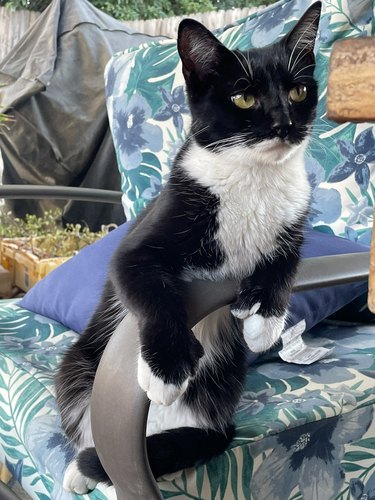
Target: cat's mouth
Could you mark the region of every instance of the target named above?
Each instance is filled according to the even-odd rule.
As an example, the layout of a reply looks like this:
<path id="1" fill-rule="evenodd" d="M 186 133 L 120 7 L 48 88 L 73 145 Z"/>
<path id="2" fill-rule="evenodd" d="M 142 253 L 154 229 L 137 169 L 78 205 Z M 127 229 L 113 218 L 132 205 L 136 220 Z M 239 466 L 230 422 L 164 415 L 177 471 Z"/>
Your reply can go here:
<path id="1" fill-rule="evenodd" d="M 295 148 L 297 145 L 290 142 L 286 139 L 282 139 L 277 137 L 275 138 L 269 139 L 262 141 L 264 142 L 259 143 L 259 148 L 261 148 L 264 152 L 268 152 L 275 151 L 281 153 L 290 151 L 290 150 Z"/>
<path id="2" fill-rule="evenodd" d="M 264 160 L 279 163 L 283 162 L 289 158 L 300 146 L 302 144 L 294 144 L 290 142 L 286 139 L 282 139 L 277 137 L 271 139 L 267 139 L 258 144 L 254 147 L 254 151 L 259 155 L 262 155 Z"/>
<path id="3" fill-rule="evenodd" d="M 267 139 L 258 144 L 260 145 L 259 146 L 266 151 L 268 150 L 277 149 L 281 150 L 282 149 L 288 149 L 294 146 L 288 141 L 289 140 L 278 138 L 280 137 L 276 137 L 271 139 Z"/>

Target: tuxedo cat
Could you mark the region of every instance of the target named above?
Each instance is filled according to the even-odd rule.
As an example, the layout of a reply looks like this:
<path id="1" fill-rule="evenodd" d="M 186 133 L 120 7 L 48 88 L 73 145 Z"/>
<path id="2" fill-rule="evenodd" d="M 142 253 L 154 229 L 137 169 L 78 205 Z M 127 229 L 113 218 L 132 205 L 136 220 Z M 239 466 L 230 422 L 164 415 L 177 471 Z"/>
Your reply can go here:
<path id="1" fill-rule="evenodd" d="M 317 85 L 313 76 L 315 61 L 313 51 L 322 4 L 318 2 L 310 7 L 291 32 L 271 46 L 244 52 L 227 50 L 201 23 L 188 19 L 179 24 L 178 45 L 192 118 L 191 130 L 186 142 L 177 156 L 168 182 L 160 194 L 137 219 L 112 259 L 108 278 L 101 302 L 84 333 L 65 355 L 57 376 L 57 396 L 64 430 L 79 452 L 76 460 L 69 465 L 64 480 L 64 488 L 82 494 L 100 481 L 110 482 L 96 455 L 90 427 L 90 401 L 92 385 L 100 358 L 113 331 L 129 310 L 135 314 L 139 321 L 141 349 L 138 362 L 138 382 L 151 401 L 158 404 L 159 429 L 146 439 L 151 469 L 155 477 L 191 466 L 224 451 L 233 436 L 232 417 L 240 397 L 246 372 L 247 347 L 256 352 L 265 351 L 277 342 L 284 328 L 291 289 L 300 257 L 304 223 L 309 207 L 310 189 L 304 166 L 304 155 L 317 103 Z M 190 331 L 183 299 L 187 281 L 197 278 L 210 280 L 235 279 L 241 283 L 235 303 L 211 314 Z"/>

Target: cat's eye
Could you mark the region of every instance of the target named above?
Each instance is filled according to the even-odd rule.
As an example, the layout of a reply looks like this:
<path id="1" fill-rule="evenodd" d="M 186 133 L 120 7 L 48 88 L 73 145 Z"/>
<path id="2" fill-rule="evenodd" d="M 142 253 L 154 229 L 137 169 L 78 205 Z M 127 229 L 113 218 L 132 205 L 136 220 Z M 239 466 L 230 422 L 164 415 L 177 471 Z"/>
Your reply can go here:
<path id="1" fill-rule="evenodd" d="M 255 97 L 251 94 L 244 93 L 240 93 L 231 96 L 231 99 L 234 105 L 242 109 L 249 109 L 254 106 L 255 102 Z"/>
<path id="2" fill-rule="evenodd" d="M 296 102 L 301 102 L 305 100 L 307 96 L 307 90 L 306 86 L 302 85 L 298 85 L 294 87 L 289 91 L 289 97 L 291 101 Z"/>

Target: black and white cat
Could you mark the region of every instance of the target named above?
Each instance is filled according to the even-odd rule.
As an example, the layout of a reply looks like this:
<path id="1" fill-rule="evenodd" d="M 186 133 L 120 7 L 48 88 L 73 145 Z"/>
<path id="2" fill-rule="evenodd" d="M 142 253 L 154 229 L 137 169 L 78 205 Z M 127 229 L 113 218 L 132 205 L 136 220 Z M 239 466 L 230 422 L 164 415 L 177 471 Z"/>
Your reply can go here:
<path id="1" fill-rule="evenodd" d="M 139 319 L 141 351 L 138 362 L 138 382 L 151 401 L 158 403 L 159 431 L 147 438 L 149 461 L 155 477 L 193 465 L 225 450 L 233 435 L 232 416 L 240 397 L 246 372 L 247 345 L 255 352 L 265 351 L 278 341 L 284 327 L 291 289 L 298 264 L 305 220 L 309 207 L 310 189 L 304 166 L 304 155 L 317 103 L 317 85 L 313 75 L 315 63 L 313 51 L 322 4 L 318 2 L 312 5 L 290 33 L 272 46 L 245 52 L 227 50 L 201 23 L 186 19 L 179 26 L 178 44 L 192 117 L 191 133 L 176 159 L 168 182 L 160 194 L 137 219 L 112 260 L 105 290 L 100 304 L 85 332 L 66 353 L 57 376 L 57 396 L 64 430 L 79 452 L 77 459 L 69 465 L 64 480 L 65 489 L 83 493 L 100 481 L 109 481 L 95 453 L 90 424 L 90 401 L 92 385 L 100 358 L 111 334 L 129 309 Z M 211 314 L 192 330 L 188 330 L 183 298 L 186 282 L 195 278 L 214 280 L 233 278 L 241 281 L 236 302 Z"/>

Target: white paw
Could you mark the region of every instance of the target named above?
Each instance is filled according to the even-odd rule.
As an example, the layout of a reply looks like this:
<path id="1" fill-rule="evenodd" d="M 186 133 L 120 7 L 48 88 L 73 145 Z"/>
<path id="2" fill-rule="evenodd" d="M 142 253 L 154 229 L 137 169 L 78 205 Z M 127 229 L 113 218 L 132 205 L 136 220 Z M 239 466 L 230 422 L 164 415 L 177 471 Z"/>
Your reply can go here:
<path id="1" fill-rule="evenodd" d="M 92 490 L 96 487 L 97 483 L 96 481 L 85 476 L 79 471 L 76 460 L 73 460 L 68 466 L 65 472 L 63 482 L 63 489 L 68 492 L 71 492 L 79 494 L 84 494 Z"/>
<path id="2" fill-rule="evenodd" d="M 265 317 L 259 314 L 255 314 L 244 320 L 243 332 L 246 343 L 252 352 L 262 352 L 269 349 L 278 341 L 285 326 L 286 314 L 282 316 L 278 317 L 277 316 Z"/>
<path id="3" fill-rule="evenodd" d="M 106 488 L 105 493 L 107 500 L 117 500 L 117 495 L 114 486 L 108 486 L 110 487 Z"/>
<path id="4" fill-rule="evenodd" d="M 139 354 L 138 361 L 138 382 L 141 388 L 146 392 L 149 399 L 155 403 L 167 406 L 171 405 L 175 401 L 184 393 L 187 388 L 189 380 L 188 377 L 179 387 L 178 385 L 165 383 L 162 379 L 153 374 L 147 362 Z"/>
<path id="5" fill-rule="evenodd" d="M 258 302 L 257 302 L 249 309 L 244 310 L 240 309 L 234 309 L 231 311 L 233 315 L 234 316 L 239 319 L 243 319 L 244 320 L 253 315 L 257 313 L 262 303 Z"/>

